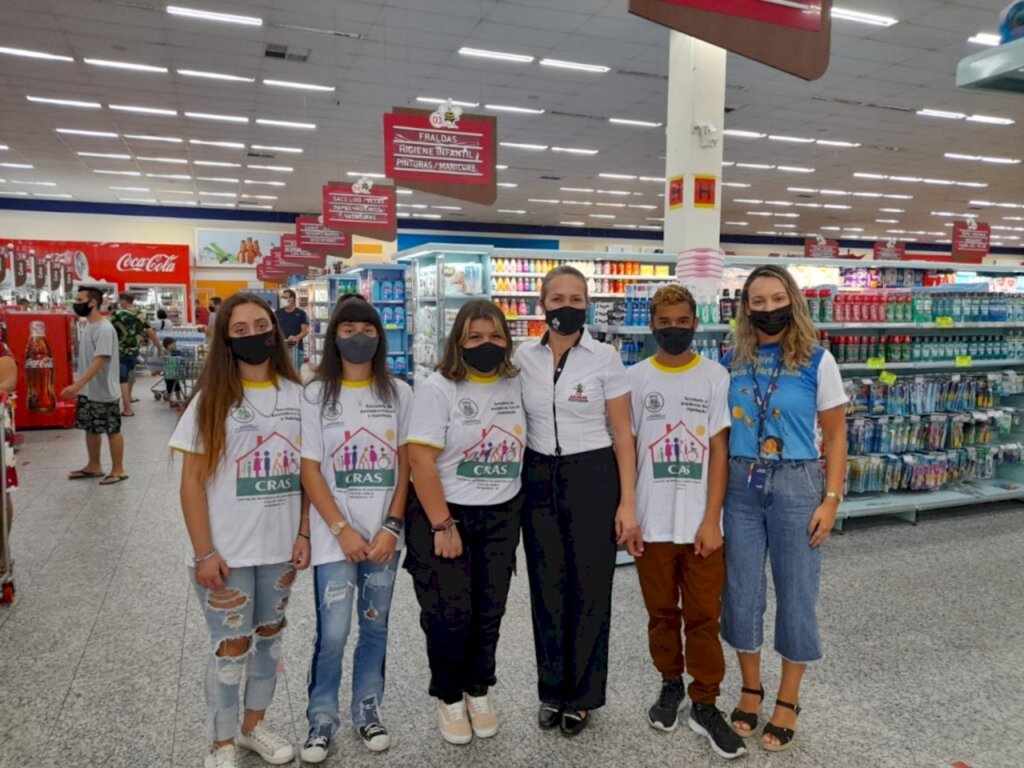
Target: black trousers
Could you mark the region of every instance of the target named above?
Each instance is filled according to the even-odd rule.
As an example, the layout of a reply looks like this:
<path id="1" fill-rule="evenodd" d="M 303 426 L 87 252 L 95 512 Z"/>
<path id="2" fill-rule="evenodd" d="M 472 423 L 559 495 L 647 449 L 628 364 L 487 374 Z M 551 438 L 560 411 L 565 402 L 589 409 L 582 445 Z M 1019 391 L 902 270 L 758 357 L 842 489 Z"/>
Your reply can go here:
<path id="1" fill-rule="evenodd" d="M 481 696 L 496 683 L 496 652 L 501 621 L 504 616 L 521 528 L 522 493 L 505 504 L 489 506 L 448 505 L 463 543 L 463 555 L 454 559 L 439 558 L 434 551 L 434 538 L 428 516 L 411 489 L 406 521 L 407 554 L 404 566 L 411 574 L 420 608 L 420 624 L 426 636 L 428 657 L 431 673 L 429 693 L 447 703 L 459 702 L 463 695 Z"/>
<path id="2" fill-rule="evenodd" d="M 538 693 L 541 701 L 572 709 L 591 710 L 604 705 L 607 674 L 612 584 L 616 558 L 614 519 L 620 497 L 618 469 L 612 448 L 561 457 L 550 457 L 527 450 L 525 458 L 526 503 L 523 515 L 523 537 L 530 583 L 533 626 L 538 670 Z"/>

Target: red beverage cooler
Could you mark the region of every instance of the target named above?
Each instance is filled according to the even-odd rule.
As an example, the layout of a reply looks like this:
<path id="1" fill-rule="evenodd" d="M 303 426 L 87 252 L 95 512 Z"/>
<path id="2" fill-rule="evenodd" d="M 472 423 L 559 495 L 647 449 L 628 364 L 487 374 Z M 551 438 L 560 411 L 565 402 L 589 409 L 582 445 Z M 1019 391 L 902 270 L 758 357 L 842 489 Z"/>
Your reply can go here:
<path id="1" fill-rule="evenodd" d="M 17 361 L 20 374 L 18 382 L 15 418 L 17 429 L 53 427 L 70 428 L 75 424 L 76 402 L 59 400 L 59 393 L 74 380 L 73 350 L 73 325 L 77 316 L 67 313 L 27 312 L 9 311 L 4 314 L 8 345 Z"/>

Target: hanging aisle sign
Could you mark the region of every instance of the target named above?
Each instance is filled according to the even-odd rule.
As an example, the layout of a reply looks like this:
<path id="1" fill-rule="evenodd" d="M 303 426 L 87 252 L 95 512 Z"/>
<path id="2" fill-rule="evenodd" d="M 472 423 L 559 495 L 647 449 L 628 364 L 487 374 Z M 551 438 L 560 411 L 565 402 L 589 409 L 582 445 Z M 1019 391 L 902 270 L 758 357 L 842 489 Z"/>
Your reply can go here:
<path id="1" fill-rule="evenodd" d="M 303 265 L 307 267 L 312 266 L 322 267 L 325 265 L 327 256 L 326 252 L 315 252 L 302 249 L 298 244 L 298 239 L 296 235 L 283 235 L 281 238 L 281 247 L 284 261 L 290 263 Z"/>
<path id="2" fill-rule="evenodd" d="M 339 181 L 328 182 L 323 188 L 323 223 L 326 227 L 385 241 L 395 240 L 397 236 L 397 225 L 395 203 L 395 188 L 391 186 L 374 186 L 371 180 L 364 178 L 353 184 Z"/>
<path id="3" fill-rule="evenodd" d="M 990 248 L 991 228 L 989 224 L 978 223 L 972 218 L 969 222 L 956 222 L 953 227 L 951 252 L 954 260 L 962 262 L 980 262 L 982 258 L 988 255 Z"/>
<path id="4" fill-rule="evenodd" d="M 827 71 L 830 57 L 832 0 L 802 0 L 798 3 L 787 0 L 629 0 L 629 12 L 635 15 L 734 52 L 745 57 L 808 80 L 818 80 Z"/>
<path id="5" fill-rule="evenodd" d="M 885 242 L 877 242 L 874 246 L 874 260 L 895 261 L 903 260 L 906 253 L 906 249 L 904 243 L 898 243 L 893 240 Z"/>
<path id="6" fill-rule="evenodd" d="M 839 259 L 839 243 L 835 241 L 828 241 L 821 238 L 814 240 L 807 240 L 805 243 L 805 257 L 817 259 Z"/>
<path id="7" fill-rule="evenodd" d="M 408 188 L 484 205 L 493 204 L 497 198 L 496 169 L 496 118 L 483 115 L 463 115 L 462 108 L 449 101 L 433 111 L 395 107 L 392 112 L 384 114 L 384 151 L 386 175 Z"/>
<path id="8" fill-rule="evenodd" d="M 320 217 L 307 216 L 296 218 L 296 235 L 298 247 L 306 250 L 319 251 L 342 258 L 349 258 L 352 254 L 352 237 L 344 232 L 324 226 L 321 221 Z"/>

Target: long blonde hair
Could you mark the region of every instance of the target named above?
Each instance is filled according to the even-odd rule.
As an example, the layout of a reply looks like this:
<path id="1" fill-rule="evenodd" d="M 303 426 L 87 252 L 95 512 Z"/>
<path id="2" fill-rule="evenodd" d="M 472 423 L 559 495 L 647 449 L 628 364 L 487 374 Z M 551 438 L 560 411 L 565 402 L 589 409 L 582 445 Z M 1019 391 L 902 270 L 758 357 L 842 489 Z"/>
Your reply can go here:
<path id="1" fill-rule="evenodd" d="M 810 317 L 805 299 L 791 274 L 783 268 L 772 265 L 758 267 L 751 272 L 744 284 L 741 296 L 741 310 L 737 315 L 733 338 L 733 366 L 756 365 L 758 360 L 758 332 L 745 311 L 749 308 L 749 288 L 756 279 L 767 277 L 777 278 L 782 282 L 789 297 L 793 315 L 793 321 L 781 341 L 783 363 L 787 369 L 793 370 L 809 364 L 812 350 L 818 343 L 818 333 Z"/>

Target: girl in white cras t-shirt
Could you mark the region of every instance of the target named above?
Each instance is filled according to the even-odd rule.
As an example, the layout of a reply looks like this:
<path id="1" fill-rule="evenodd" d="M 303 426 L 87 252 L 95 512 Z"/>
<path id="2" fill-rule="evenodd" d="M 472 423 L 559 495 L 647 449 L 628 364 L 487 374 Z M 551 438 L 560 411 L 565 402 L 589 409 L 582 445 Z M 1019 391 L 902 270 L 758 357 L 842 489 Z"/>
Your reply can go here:
<path id="1" fill-rule="evenodd" d="M 274 765 L 292 761 L 295 749 L 288 741 L 268 730 L 262 722 L 275 690 L 285 610 L 297 569 L 307 568 L 310 559 L 308 505 L 304 511 L 300 477 L 300 400 L 302 392 L 270 306 L 252 293 L 237 293 L 223 302 L 212 330 L 208 355 L 199 383 L 169 443 L 184 455 L 180 491 L 183 512 L 192 547 L 190 572 L 210 631 L 212 648 L 206 673 L 205 689 L 213 746 L 205 761 L 205 768 L 235 768 L 238 763 L 236 744 L 255 752 Z M 245 676 L 245 712 L 240 733 L 238 729 L 239 686 Z"/>

